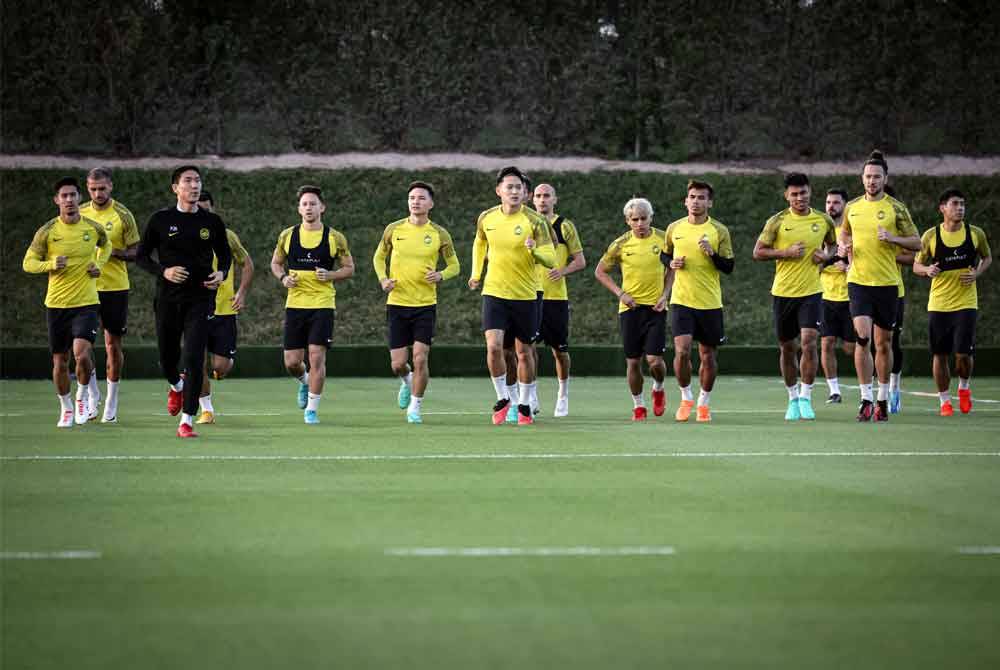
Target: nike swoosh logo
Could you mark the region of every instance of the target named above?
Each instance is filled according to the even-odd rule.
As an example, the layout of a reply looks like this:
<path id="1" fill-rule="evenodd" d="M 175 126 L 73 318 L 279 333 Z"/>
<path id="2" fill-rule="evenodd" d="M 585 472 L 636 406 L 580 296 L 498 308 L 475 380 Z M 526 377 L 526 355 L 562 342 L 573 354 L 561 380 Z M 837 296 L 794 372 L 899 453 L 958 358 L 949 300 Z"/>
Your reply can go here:
<path id="1" fill-rule="evenodd" d="M 235 354 L 236 352 L 236 350 L 230 350 L 229 353 L 231 354 Z"/>
<path id="2" fill-rule="evenodd" d="M 497 229 L 495 228 L 487 228 L 484 230 L 489 231 L 494 231 Z"/>
<path id="3" fill-rule="evenodd" d="M 682 236 L 676 236 L 672 239 L 677 240 L 681 240 L 685 238 Z"/>
<path id="4" fill-rule="evenodd" d="M 208 315 L 207 318 L 209 320 L 213 319 L 215 315 Z"/>
<path id="5" fill-rule="evenodd" d="M 625 254 L 626 256 L 630 256 L 633 255 L 633 252 L 626 252 Z"/>
<path id="6" fill-rule="evenodd" d="M 794 229 L 792 228 L 787 228 L 787 227 L 783 229 L 786 231 L 791 231 Z"/>
<path id="7" fill-rule="evenodd" d="M 408 238 L 398 237 L 394 239 L 396 240 L 394 241 L 402 241 Z"/>
<path id="8" fill-rule="evenodd" d="M 180 233 L 178 232 L 180 231 L 176 232 L 168 233 L 168 237 L 172 237 Z"/>

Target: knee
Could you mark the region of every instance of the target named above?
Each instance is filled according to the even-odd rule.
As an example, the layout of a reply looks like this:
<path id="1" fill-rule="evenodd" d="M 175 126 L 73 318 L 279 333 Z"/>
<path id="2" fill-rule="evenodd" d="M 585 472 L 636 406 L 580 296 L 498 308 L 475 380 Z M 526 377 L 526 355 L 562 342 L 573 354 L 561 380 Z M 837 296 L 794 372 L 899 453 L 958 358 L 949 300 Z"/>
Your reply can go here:
<path id="1" fill-rule="evenodd" d="M 501 358 L 505 356 L 505 351 L 503 348 L 501 343 L 493 342 L 487 342 L 486 348 L 488 356 L 493 357 L 497 357 Z"/>
<path id="2" fill-rule="evenodd" d="M 426 368 L 428 361 L 428 357 L 426 353 L 414 353 L 413 358 L 413 366 L 416 368 L 422 369 Z"/>

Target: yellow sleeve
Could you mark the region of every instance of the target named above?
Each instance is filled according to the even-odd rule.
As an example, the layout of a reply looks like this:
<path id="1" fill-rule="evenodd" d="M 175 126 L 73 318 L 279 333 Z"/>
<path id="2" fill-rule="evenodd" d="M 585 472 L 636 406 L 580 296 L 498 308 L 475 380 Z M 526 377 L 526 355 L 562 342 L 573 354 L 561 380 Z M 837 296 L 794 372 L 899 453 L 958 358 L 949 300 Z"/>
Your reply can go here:
<path id="1" fill-rule="evenodd" d="M 332 256 L 342 258 L 351 256 L 351 254 L 346 237 L 340 232 L 334 230 L 330 236 L 330 252 Z"/>
<path id="2" fill-rule="evenodd" d="M 273 255 L 275 257 L 284 261 L 287 257 L 288 250 L 292 228 L 287 228 L 280 233 L 277 242 Z"/>
<path id="3" fill-rule="evenodd" d="M 829 245 L 836 245 L 837 241 L 836 226 L 831 217 L 830 217 L 824 213 L 823 217 L 827 225 L 827 231 L 823 241 Z"/>
<path id="4" fill-rule="evenodd" d="M 483 218 L 482 214 L 477 222 L 477 231 L 475 240 L 473 245 L 472 268 L 471 279 L 478 280 L 482 277 L 483 267 L 485 263 L 488 246 L 487 240 L 483 226 Z"/>
<path id="5" fill-rule="evenodd" d="M 616 239 L 608 248 L 604 255 L 601 257 L 600 262 L 604 267 L 609 269 L 619 264 L 621 259 L 621 249 L 620 240 Z"/>
<path id="6" fill-rule="evenodd" d="M 449 233 L 441 227 L 437 227 L 441 239 L 440 254 L 445 261 L 446 267 L 441 271 L 442 281 L 458 276 L 460 272 L 460 263 L 454 248 L 453 241 Z"/>
<path id="7" fill-rule="evenodd" d="M 26 252 L 22 263 L 22 267 L 25 272 L 32 273 L 42 273 L 51 271 L 54 266 L 54 262 L 45 260 L 48 252 L 47 243 L 48 233 L 50 226 L 46 225 L 39 229 L 35 234 L 30 245 Z"/>
<path id="8" fill-rule="evenodd" d="M 553 268 L 556 264 L 556 258 L 555 249 L 552 238 L 550 234 L 550 225 L 544 219 L 538 218 L 533 221 L 533 236 L 536 244 L 532 250 L 532 254 L 536 261 L 548 268 Z"/>
<path id="9" fill-rule="evenodd" d="M 896 223 L 900 236 L 905 237 L 917 236 L 919 233 L 907 208 L 901 203 L 893 203 L 896 216 Z"/>
<path id="10" fill-rule="evenodd" d="M 773 245 L 781 224 L 781 215 L 777 214 L 769 218 L 766 222 L 758 238 L 758 240 L 769 247 Z"/>
<path id="11" fill-rule="evenodd" d="M 674 252 L 674 247 L 672 237 L 672 231 L 674 227 L 673 223 L 666 228 L 664 235 L 664 241 L 662 245 L 662 253 L 672 257 Z"/>
<path id="12" fill-rule="evenodd" d="M 234 263 L 235 263 L 241 266 L 244 265 L 249 255 L 242 243 L 237 234 L 230 229 L 227 228 L 227 237 L 229 245 L 231 249 Z"/>
<path id="13" fill-rule="evenodd" d="M 973 233 L 974 243 L 978 253 L 981 258 L 991 258 L 991 250 L 984 230 L 978 227 L 970 227 Z"/>
<path id="14" fill-rule="evenodd" d="M 119 213 L 121 218 L 123 229 L 123 237 L 126 247 L 130 246 L 139 242 L 141 238 L 139 230 L 134 217 L 131 212 L 123 207 Z"/>
<path id="15" fill-rule="evenodd" d="M 584 252 L 583 251 L 582 243 L 579 237 L 578 232 L 572 222 L 564 220 L 561 225 L 568 252 L 572 255 Z"/>
<path id="16" fill-rule="evenodd" d="M 915 257 L 915 261 L 923 265 L 931 265 L 933 259 L 936 236 L 935 232 L 936 228 L 931 228 L 924 233 L 921 239 L 921 249 Z"/>
<path id="17" fill-rule="evenodd" d="M 718 225 L 719 239 L 719 247 L 716 252 L 723 258 L 733 258 L 734 255 L 730 233 L 726 227 L 720 224 Z"/>
<path id="18" fill-rule="evenodd" d="M 392 248 L 392 225 L 385 228 L 381 239 L 375 250 L 373 258 L 373 267 L 380 282 L 387 278 L 387 270 L 386 261 L 391 256 Z"/>
<path id="19" fill-rule="evenodd" d="M 113 248 L 110 239 L 103 228 L 98 223 L 91 223 L 98 234 L 98 253 L 95 259 L 95 265 L 99 268 L 103 267 L 110 258 Z"/>

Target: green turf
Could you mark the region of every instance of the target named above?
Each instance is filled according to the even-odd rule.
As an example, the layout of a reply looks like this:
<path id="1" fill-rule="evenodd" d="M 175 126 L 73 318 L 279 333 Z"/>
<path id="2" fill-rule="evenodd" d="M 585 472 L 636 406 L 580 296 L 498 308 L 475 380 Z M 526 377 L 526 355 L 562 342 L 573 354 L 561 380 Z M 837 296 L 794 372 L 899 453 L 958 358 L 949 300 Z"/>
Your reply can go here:
<path id="1" fill-rule="evenodd" d="M 934 397 L 906 396 L 902 413 L 885 425 L 858 425 L 854 420 L 856 390 L 847 389 L 845 405 L 825 406 L 822 379 L 817 386 L 817 422 L 784 424 L 785 393 L 778 379 L 723 377 L 712 397 L 714 423 L 679 425 L 663 418 L 630 424 L 630 399 L 621 378 L 581 378 L 573 381 L 571 418 L 552 420 L 553 381 L 541 381 L 544 414 L 533 428 L 489 425 L 492 389 L 487 379 L 438 379 L 427 394 L 424 426 L 406 426 L 390 379 L 331 379 L 316 426 L 303 426 L 292 380 L 227 380 L 217 385 L 218 425 L 201 428 L 202 438 L 183 442 L 173 437 L 176 420 L 165 415 L 162 381 L 123 382 L 120 424 L 55 429 L 57 403 L 49 383 L 2 381 L 2 552 L 96 550 L 96 560 L 1 560 L 3 668 L 232 667 L 387 667 L 1000 668 L 1000 555 L 959 555 L 958 546 L 1000 546 L 1000 402 L 1000 378 L 974 380 L 977 404 L 972 415 L 939 418 Z M 397 557 L 386 550 L 419 547 L 576 547 L 672 546 L 675 555 L 604 557 Z M 13 460 L 33 455 L 142 457 L 134 460 Z M 929 379 L 906 379 L 906 391 L 932 392 Z M 957 455 L 893 455 L 889 452 L 952 452 Z M 676 388 L 667 388 L 671 411 L 677 404 Z"/>

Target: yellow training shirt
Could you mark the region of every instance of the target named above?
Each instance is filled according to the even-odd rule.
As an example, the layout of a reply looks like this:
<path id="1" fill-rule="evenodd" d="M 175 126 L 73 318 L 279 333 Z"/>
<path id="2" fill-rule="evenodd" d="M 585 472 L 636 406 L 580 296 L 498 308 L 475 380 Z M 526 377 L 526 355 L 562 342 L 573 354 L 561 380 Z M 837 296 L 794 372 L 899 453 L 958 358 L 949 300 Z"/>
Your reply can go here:
<path id="1" fill-rule="evenodd" d="M 387 305 L 419 307 L 435 305 L 437 301 L 437 284 L 426 281 L 426 274 L 437 269 L 439 256 L 444 259 L 446 266 L 441 272 L 443 281 L 459 275 L 460 266 L 450 234 L 442 227 L 430 221 L 418 226 L 406 218 L 387 225 L 373 256 L 374 269 L 380 281 L 387 278 L 395 280 L 395 286 L 387 295 Z M 386 265 L 388 259 L 388 272 Z"/>
<path id="2" fill-rule="evenodd" d="M 886 195 L 878 201 L 869 201 L 862 196 L 851 201 L 846 205 L 843 218 L 845 230 L 851 235 L 853 244 L 853 257 L 847 279 L 851 283 L 868 286 L 899 286 L 901 279 L 896 263 L 897 245 L 878 240 L 878 228 L 882 227 L 892 235 L 903 237 L 917 236 L 918 232 L 905 205 L 890 196 Z"/>
<path id="3" fill-rule="evenodd" d="M 828 215 L 811 208 L 806 215 L 798 215 L 789 208 L 769 218 L 758 239 L 763 243 L 777 250 L 786 249 L 800 242 L 804 243 L 804 254 L 798 258 L 776 258 L 776 270 L 771 292 L 775 297 L 802 297 L 821 293 L 823 289 L 820 279 L 820 266 L 813 261 L 813 253 L 823 248 L 825 244 L 835 244 L 835 225 Z"/>
<path id="4" fill-rule="evenodd" d="M 111 242 L 112 250 L 122 251 L 140 241 L 140 234 L 135 220 L 131 212 L 118 201 L 111 199 L 105 209 L 97 209 L 91 200 L 79 207 L 81 216 L 91 219 L 103 227 Z M 111 291 L 128 290 L 130 286 L 126 261 L 112 256 L 103 267 L 101 276 L 97 280 L 97 291 Z"/>
<path id="5" fill-rule="evenodd" d="M 733 258 L 733 252 L 730 233 L 724 225 L 709 216 L 703 224 L 691 224 L 686 217 L 669 224 L 664 236 L 663 250 L 675 259 L 685 258 L 685 267 L 675 270 L 670 303 L 682 305 L 695 309 L 722 309 L 722 298 L 720 273 L 709 256 L 704 253 L 699 246 L 700 238 L 707 238 L 716 254 L 724 258 Z"/>
<path id="6" fill-rule="evenodd" d="M 622 283 L 622 290 L 633 298 L 638 305 L 654 306 L 663 293 L 665 269 L 661 262 L 660 256 L 664 230 L 651 227 L 649 236 L 640 239 L 630 230 L 612 242 L 599 262 L 608 270 L 617 265 L 621 265 Z M 619 301 L 619 313 L 628 311 L 628 307 Z"/>
<path id="7" fill-rule="evenodd" d="M 49 273 L 45 305 L 50 308 L 69 308 L 99 304 L 95 279 L 86 272 L 92 262 L 99 268 L 104 268 L 111 253 L 111 245 L 104 228 L 98 222 L 82 217 L 75 223 L 69 225 L 57 216 L 40 227 L 35 234 L 22 262 L 23 269 L 30 273 Z M 59 270 L 54 269 L 57 256 L 67 256 L 67 266 Z"/>
<path id="8" fill-rule="evenodd" d="M 560 224 L 563 241 L 559 241 L 555 233 L 555 228 L 551 225 L 558 217 L 554 216 L 550 223 L 550 234 L 554 243 L 556 260 L 554 268 L 562 268 L 568 264 L 570 256 L 582 253 L 583 249 L 578 233 L 573 223 L 567 219 L 563 219 Z M 565 276 L 555 281 L 548 278 L 549 269 L 542 265 L 537 265 L 536 270 L 545 300 L 568 300 L 568 289 Z"/>
<path id="9" fill-rule="evenodd" d="M 228 243 L 232 252 L 233 263 L 228 272 L 226 278 L 218 288 L 216 294 L 215 314 L 219 316 L 224 315 L 233 315 L 237 313 L 232 306 L 232 300 L 235 294 L 233 268 L 237 265 L 243 266 L 249 255 L 235 232 L 227 227 L 226 232 Z M 213 256 L 213 270 L 218 270 L 217 258 Z"/>
<path id="10" fill-rule="evenodd" d="M 533 300 L 537 298 L 538 282 L 535 266 L 536 262 L 549 268 L 555 266 L 555 253 L 550 234 L 550 225 L 541 215 L 523 205 L 512 214 L 504 214 L 499 205 L 481 213 L 478 219 L 476 238 L 473 246 L 472 279 L 480 279 L 485 261 L 489 261 L 481 294 L 512 300 Z M 529 251 L 524 242 L 529 236 L 535 240 L 535 247 Z"/>
<path id="11" fill-rule="evenodd" d="M 336 290 L 333 281 L 320 281 L 315 278 L 315 272 L 309 271 L 289 270 L 288 274 L 298 278 L 298 284 L 288 290 L 285 308 L 300 308 L 309 309 L 326 308 L 335 309 L 335 300 Z M 329 241 L 330 254 L 333 258 L 342 260 L 351 256 L 345 236 L 340 232 L 330 228 Z M 305 249 L 318 248 L 323 236 L 323 229 L 313 230 L 306 229 L 303 224 L 299 224 L 300 245 Z M 285 259 L 289 251 L 292 231 L 297 226 L 291 226 L 280 233 L 275 251 L 279 258 Z"/>
<path id="12" fill-rule="evenodd" d="M 821 270 L 820 278 L 823 290 L 822 299 L 834 302 L 844 302 L 849 301 L 847 285 L 847 273 L 836 269 L 833 265 L 829 265 Z M 841 226 L 835 226 L 835 234 L 839 237 Z"/>
<path id="13" fill-rule="evenodd" d="M 938 276 L 932 278 L 927 307 L 927 311 L 949 312 L 967 309 L 978 309 L 978 295 L 976 283 L 965 285 L 960 284 L 960 275 L 967 272 L 969 268 L 943 270 Z M 924 265 L 934 264 L 934 255 L 936 251 L 936 228 L 931 228 L 924 233 L 921 239 L 922 247 L 915 260 Z M 979 227 L 970 225 L 969 229 L 979 258 L 991 257 L 991 251 L 984 230 Z M 965 239 L 965 226 L 954 232 L 948 231 L 941 225 L 940 233 L 942 241 L 947 247 L 958 248 Z M 974 268 L 979 263 L 976 261 L 968 267 Z"/>

